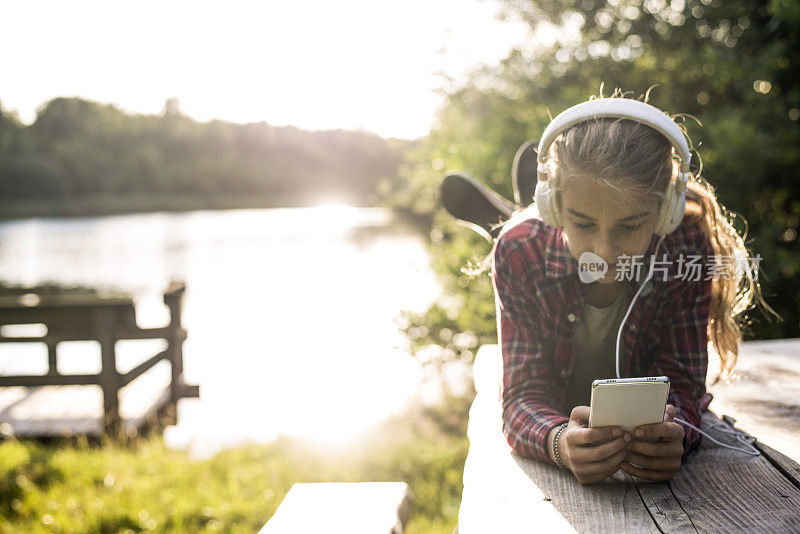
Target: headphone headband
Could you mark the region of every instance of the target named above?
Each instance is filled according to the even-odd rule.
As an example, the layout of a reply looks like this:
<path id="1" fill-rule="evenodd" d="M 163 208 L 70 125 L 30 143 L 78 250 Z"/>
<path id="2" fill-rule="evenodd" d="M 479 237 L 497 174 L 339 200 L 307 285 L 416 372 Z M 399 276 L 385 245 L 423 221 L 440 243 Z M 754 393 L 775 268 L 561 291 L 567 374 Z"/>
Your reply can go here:
<path id="1" fill-rule="evenodd" d="M 629 119 L 642 123 L 655 129 L 667 138 L 675 148 L 681 160 L 680 173 L 677 180 L 679 189 L 685 190 L 690 170 L 691 153 L 687 142 L 681 130 L 670 117 L 656 107 L 641 101 L 625 98 L 600 98 L 581 103 L 567 109 L 555 117 L 544 131 L 538 146 L 538 180 L 547 180 L 544 161 L 551 145 L 560 134 L 566 131 L 574 125 L 587 120 L 606 117 Z"/>
<path id="2" fill-rule="evenodd" d="M 633 120 L 651 127 L 666 137 L 675 149 L 681 160 L 680 172 L 675 180 L 670 180 L 656 220 L 655 233 L 662 236 L 671 233 L 681 224 L 685 209 L 685 195 L 690 175 L 690 166 L 691 154 L 683 133 L 670 117 L 656 107 L 640 101 L 624 98 L 600 98 L 581 103 L 570 108 L 559 114 L 546 128 L 538 145 L 537 168 L 537 180 L 535 198 L 542 219 L 546 224 L 559 227 L 563 226 L 555 194 L 548 181 L 547 168 L 547 154 L 551 145 L 559 135 L 578 123 L 593 119 L 609 117 Z"/>

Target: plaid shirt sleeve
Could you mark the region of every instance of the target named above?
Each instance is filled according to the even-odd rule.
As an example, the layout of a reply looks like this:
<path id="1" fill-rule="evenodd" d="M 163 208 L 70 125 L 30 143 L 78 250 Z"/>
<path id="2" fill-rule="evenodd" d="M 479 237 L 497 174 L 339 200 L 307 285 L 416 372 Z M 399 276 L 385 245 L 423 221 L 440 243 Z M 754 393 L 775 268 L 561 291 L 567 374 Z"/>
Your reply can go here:
<path id="1" fill-rule="evenodd" d="M 671 386 L 668 402 L 676 407 L 677 416 L 699 428 L 701 423 L 700 410 L 700 402 L 706 392 L 705 383 L 708 364 L 708 334 L 707 329 L 711 299 L 712 279 L 706 280 L 709 271 L 703 268 L 698 280 L 676 280 L 674 290 L 670 292 L 672 305 L 668 311 L 669 325 L 663 330 L 655 355 L 656 373 L 670 377 Z M 684 457 L 701 443 L 702 435 L 693 429 L 684 425 Z M 706 241 L 702 246 L 704 266 L 713 252 L 710 241 Z"/>
<path id="2" fill-rule="evenodd" d="M 551 463 L 546 443 L 548 434 L 553 428 L 568 420 L 557 406 L 553 392 L 553 344 L 547 337 L 540 306 L 542 297 L 535 273 L 537 267 L 544 264 L 544 256 L 533 239 L 514 239 L 512 231 L 503 235 L 496 241 L 492 265 L 492 280 L 495 291 L 498 331 L 503 361 L 502 406 L 502 429 L 508 443 L 516 454 Z"/>

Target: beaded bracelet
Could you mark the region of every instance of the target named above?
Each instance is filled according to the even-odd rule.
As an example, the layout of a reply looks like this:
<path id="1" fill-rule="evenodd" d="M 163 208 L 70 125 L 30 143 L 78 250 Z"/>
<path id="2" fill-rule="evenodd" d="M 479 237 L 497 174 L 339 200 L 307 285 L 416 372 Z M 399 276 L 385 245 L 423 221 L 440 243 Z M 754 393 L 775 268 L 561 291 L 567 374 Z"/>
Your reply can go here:
<path id="1" fill-rule="evenodd" d="M 558 444 L 559 438 L 561 434 L 567 427 L 569 423 L 563 423 L 559 429 L 556 432 L 553 443 L 553 454 L 556 460 L 557 466 L 561 469 L 567 469 L 563 462 L 560 456 L 558 449 Z"/>

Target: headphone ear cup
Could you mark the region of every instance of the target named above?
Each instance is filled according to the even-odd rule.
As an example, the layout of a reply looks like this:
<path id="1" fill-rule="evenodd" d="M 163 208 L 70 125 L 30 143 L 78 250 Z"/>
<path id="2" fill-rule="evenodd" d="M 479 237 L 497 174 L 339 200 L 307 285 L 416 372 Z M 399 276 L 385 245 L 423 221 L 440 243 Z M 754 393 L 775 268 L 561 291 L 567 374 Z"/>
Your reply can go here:
<path id="1" fill-rule="evenodd" d="M 548 226 L 561 227 L 561 218 L 558 209 L 554 192 L 550 187 L 547 181 L 539 180 L 537 183 L 535 193 L 535 201 L 542 219 Z"/>
<path id="2" fill-rule="evenodd" d="M 685 212 L 685 190 L 678 194 L 677 191 L 677 185 L 675 180 L 671 180 L 666 192 L 665 198 L 659 211 L 658 218 L 654 234 L 664 236 L 676 230 L 681 223 Z"/>
<path id="3" fill-rule="evenodd" d="M 675 207 L 672 218 L 670 222 L 670 228 L 668 229 L 668 233 L 675 231 L 680 225 L 682 223 L 685 212 L 685 196 L 686 198 L 685 191 L 676 196 Z"/>

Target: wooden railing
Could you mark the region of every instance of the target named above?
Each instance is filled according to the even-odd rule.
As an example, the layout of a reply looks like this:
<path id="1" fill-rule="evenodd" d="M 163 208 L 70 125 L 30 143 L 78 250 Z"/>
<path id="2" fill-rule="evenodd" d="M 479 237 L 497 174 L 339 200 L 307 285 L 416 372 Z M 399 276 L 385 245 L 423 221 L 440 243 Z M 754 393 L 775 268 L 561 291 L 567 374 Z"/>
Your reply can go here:
<path id="1" fill-rule="evenodd" d="M 44 343 L 48 350 L 48 372 L 44 375 L 30 375 L 0 376 L 0 386 L 100 385 L 103 395 L 103 431 L 117 437 L 121 428 L 119 401 L 120 390 L 164 359 L 171 363 L 171 376 L 169 402 L 174 406 L 178 399 L 186 397 L 199 397 L 199 386 L 186 385 L 183 378 L 183 358 L 182 345 L 188 333 L 181 325 L 181 309 L 185 286 L 182 282 L 172 282 L 164 294 L 164 301 L 170 312 L 169 325 L 159 328 L 139 328 L 136 323 L 134 306 L 131 297 L 122 295 L 109 297 L 87 292 L 72 293 L 47 291 L 43 288 L 13 289 L 0 296 L 0 327 L 10 325 L 44 325 L 41 335 L 23 336 L 3 335 L 4 329 L 0 328 L 0 343 Z M 101 371 L 97 374 L 61 374 L 57 369 L 57 344 L 66 341 L 98 341 L 101 353 Z M 122 340 L 139 340 L 144 339 L 165 339 L 168 347 L 125 373 L 117 371 L 116 342 Z"/>

